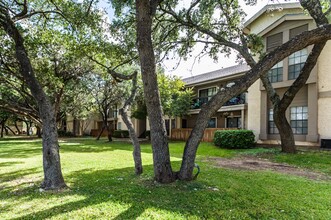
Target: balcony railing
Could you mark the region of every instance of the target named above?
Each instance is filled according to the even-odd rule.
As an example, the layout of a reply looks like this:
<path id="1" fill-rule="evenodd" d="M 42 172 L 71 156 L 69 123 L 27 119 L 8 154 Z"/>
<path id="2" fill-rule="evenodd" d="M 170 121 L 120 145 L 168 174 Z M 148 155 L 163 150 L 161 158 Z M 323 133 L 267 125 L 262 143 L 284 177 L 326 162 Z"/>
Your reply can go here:
<path id="1" fill-rule="evenodd" d="M 230 106 L 235 105 L 244 104 L 246 103 L 245 98 L 246 94 L 244 93 L 243 93 L 239 95 L 235 97 L 234 97 L 225 103 L 223 106 Z M 208 102 L 208 100 L 213 96 L 210 96 L 206 97 L 201 97 L 193 99 L 191 107 L 193 109 L 200 109 L 202 105 Z"/>

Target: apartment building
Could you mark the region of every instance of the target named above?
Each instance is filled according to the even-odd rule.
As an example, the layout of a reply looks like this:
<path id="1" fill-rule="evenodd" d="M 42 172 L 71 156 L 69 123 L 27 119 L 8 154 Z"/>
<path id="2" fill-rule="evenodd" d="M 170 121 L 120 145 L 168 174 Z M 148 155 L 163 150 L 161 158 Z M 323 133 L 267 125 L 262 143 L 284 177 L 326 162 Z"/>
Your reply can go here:
<path id="1" fill-rule="evenodd" d="M 306 84 L 298 93 L 286 112 L 287 118 L 291 125 L 295 136 L 296 143 L 300 145 L 308 145 L 319 146 L 322 139 L 331 139 L 331 133 L 329 127 L 329 122 L 331 118 L 331 43 L 328 42 L 321 55 Z M 271 143 L 275 144 L 279 143 L 279 136 L 278 131 L 273 121 L 273 112 L 272 105 L 260 80 L 259 80 L 250 87 L 246 93 L 232 99 L 217 111 L 214 117 L 210 119 L 208 127 L 219 128 L 243 128 L 253 130 L 258 140 L 263 143 Z M 298 34 L 315 28 L 316 26 L 312 18 L 304 13 L 299 3 L 286 3 L 288 4 L 268 5 L 262 9 L 246 22 L 244 31 L 248 34 L 252 33 L 263 37 L 266 52 L 270 51 L 284 43 Z M 181 128 L 192 128 L 200 106 L 209 99 L 217 90 L 219 85 L 223 85 L 227 83 L 231 83 L 231 80 L 239 76 L 249 69 L 246 65 L 239 65 L 183 79 L 188 87 L 193 87 L 196 95 L 196 98 L 189 115 L 182 119 Z M 269 72 L 269 78 L 277 92 L 282 95 L 290 85 L 294 82 L 306 60 L 308 55 L 312 48 L 312 46 L 294 53 L 274 66 Z"/>

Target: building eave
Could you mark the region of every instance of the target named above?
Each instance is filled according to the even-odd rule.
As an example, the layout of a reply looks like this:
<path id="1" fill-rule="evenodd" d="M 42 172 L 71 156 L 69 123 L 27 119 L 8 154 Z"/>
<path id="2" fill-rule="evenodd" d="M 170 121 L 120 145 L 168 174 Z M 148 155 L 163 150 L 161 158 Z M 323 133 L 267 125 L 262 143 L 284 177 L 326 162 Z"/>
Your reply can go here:
<path id="1" fill-rule="evenodd" d="M 269 10 L 273 8 L 277 8 L 287 9 L 302 8 L 300 4 L 301 3 L 296 2 L 295 3 L 291 3 L 275 4 L 269 4 L 265 6 L 260 10 L 244 23 L 244 29 L 250 30 L 250 25 L 261 16 Z"/>

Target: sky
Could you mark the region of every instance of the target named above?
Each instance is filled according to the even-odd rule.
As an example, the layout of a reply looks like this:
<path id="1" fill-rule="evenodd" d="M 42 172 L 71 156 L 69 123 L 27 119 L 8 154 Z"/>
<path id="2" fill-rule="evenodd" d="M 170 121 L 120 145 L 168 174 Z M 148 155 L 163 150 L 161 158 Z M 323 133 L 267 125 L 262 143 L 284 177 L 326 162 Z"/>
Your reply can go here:
<path id="1" fill-rule="evenodd" d="M 169 75 L 176 75 L 185 78 L 224 68 L 232 66 L 237 65 L 236 60 L 236 56 L 237 55 L 233 54 L 229 57 L 224 57 L 224 55 L 220 54 L 217 63 L 207 55 L 199 59 L 194 59 L 199 52 L 199 48 L 198 48 L 192 52 L 192 58 L 188 59 L 187 61 L 181 60 L 178 66 L 179 59 L 175 60 L 169 60 L 162 63 L 163 68 L 165 69 L 165 73 Z M 247 15 L 246 20 L 247 20 L 251 17 L 266 5 L 274 3 L 283 3 L 287 0 L 257 0 L 257 4 L 253 6 L 247 6 L 244 2 L 244 0 L 239 0 L 241 6 L 244 10 Z M 109 4 L 105 3 L 105 1 L 100 1 L 99 6 L 106 9 L 109 17 L 113 17 L 113 10 Z"/>
<path id="2" fill-rule="evenodd" d="M 207 55 L 198 61 L 193 58 L 186 61 L 181 61 L 179 65 L 176 69 L 172 69 L 176 66 L 176 62 L 172 61 L 168 62 L 164 62 L 163 68 L 165 68 L 165 72 L 170 75 L 176 75 L 185 78 L 209 72 L 223 68 L 230 67 L 230 66 L 239 65 L 236 62 L 236 56 L 237 55 L 233 54 L 229 57 L 225 57 L 221 53 L 216 62 Z M 247 20 L 251 17 L 266 5 L 268 4 L 272 4 L 272 0 L 257 0 L 257 4 L 254 6 L 247 6 L 243 0 L 239 0 L 241 4 L 241 6 L 244 10 L 247 15 L 246 20 Z M 283 3 L 285 2 L 280 0 L 278 1 L 276 0 L 275 3 Z M 200 50 L 195 50 L 195 54 L 193 51 L 193 54 L 197 55 Z M 191 57 L 195 57 L 194 55 Z"/>

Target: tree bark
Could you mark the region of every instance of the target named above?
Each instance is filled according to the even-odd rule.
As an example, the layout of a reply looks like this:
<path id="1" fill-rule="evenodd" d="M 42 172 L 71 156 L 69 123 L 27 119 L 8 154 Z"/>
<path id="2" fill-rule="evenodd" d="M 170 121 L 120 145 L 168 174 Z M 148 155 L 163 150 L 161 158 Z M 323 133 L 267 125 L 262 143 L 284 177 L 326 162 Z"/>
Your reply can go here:
<path id="1" fill-rule="evenodd" d="M 14 123 L 14 124 L 17 131 L 17 134 L 21 134 L 21 132 L 18 127 L 16 119 Z"/>
<path id="2" fill-rule="evenodd" d="M 6 33 L 11 37 L 15 44 L 15 54 L 20 66 L 21 73 L 38 105 L 40 117 L 42 119 L 43 133 L 42 145 L 43 149 L 43 159 L 44 179 L 41 185 L 42 188 L 47 189 L 58 189 L 66 187 L 63 177 L 61 169 L 57 130 L 54 110 L 47 96 L 35 76 L 28 54 L 24 45 L 24 41 L 20 33 L 15 24 L 10 17 L 8 9 L 1 7 L 1 15 L 0 23 Z"/>
<path id="3" fill-rule="evenodd" d="M 107 131 L 107 134 L 108 142 L 112 142 L 112 136 L 113 128 L 112 130 L 111 125 L 107 125 L 106 127 Z"/>
<path id="4" fill-rule="evenodd" d="M 127 113 L 127 111 L 131 105 L 133 101 L 136 94 L 137 88 L 137 73 L 134 73 L 134 76 L 132 80 L 132 85 L 131 94 L 130 96 L 126 101 L 123 106 L 119 111 L 119 113 L 122 117 L 122 119 L 126 125 L 129 131 L 129 133 L 133 146 L 133 156 L 135 168 L 135 172 L 137 176 L 143 173 L 142 161 L 141 156 L 141 149 L 140 144 L 133 125 Z"/>
<path id="5" fill-rule="evenodd" d="M 165 126 L 161 104 L 159 91 L 157 83 L 157 79 L 155 62 L 155 58 L 151 35 L 152 33 L 152 19 L 156 9 L 155 5 L 157 1 L 141 0 L 136 0 L 136 17 L 137 43 L 144 90 L 144 94 L 151 130 L 151 141 L 153 153 L 154 173 L 154 177 L 157 182 L 164 183 L 169 183 L 175 181 L 175 176 L 172 170 L 168 145 L 168 141 Z"/>
<path id="6" fill-rule="evenodd" d="M 8 126 L 5 126 L 6 129 L 10 131 L 13 135 L 16 135 L 14 131 Z"/>
<path id="7" fill-rule="evenodd" d="M 4 137 L 3 133 L 4 135 L 5 122 L 3 119 L 1 122 L 1 132 L 0 137 L 3 138 Z"/>
<path id="8" fill-rule="evenodd" d="M 135 168 L 135 174 L 138 175 L 142 174 L 143 172 L 142 162 L 141 155 L 141 151 L 140 144 L 133 125 L 131 121 L 128 116 L 127 112 L 122 108 L 119 111 L 119 112 L 122 117 L 122 119 L 126 125 L 129 131 L 129 133 L 133 146 L 133 156 Z"/>
<path id="9" fill-rule="evenodd" d="M 26 135 L 29 136 L 30 136 L 29 130 L 30 130 L 29 122 L 28 121 L 24 121 L 26 125 Z"/>
<path id="10" fill-rule="evenodd" d="M 280 108 L 279 105 L 275 105 L 274 108 L 274 121 L 279 131 L 280 136 L 281 140 L 281 144 L 282 152 L 287 153 L 295 153 L 296 151 L 295 142 L 293 132 L 291 127 L 287 120 L 286 115 L 285 113 L 287 108 Z"/>
<path id="11" fill-rule="evenodd" d="M 37 132 L 36 133 L 38 138 L 41 138 L 42 137 L 40 125 L 39 127 L 37 124 L 36 129 L 37 127 Z"/>
<path id="12" fill-rule="evenodd" d="M 97 140 L 99 140 L 102 134 L 105 129 L 105 127 L 107 126 L 103 125 L 100 132 L 99 133 L 96 139 Z"/>

